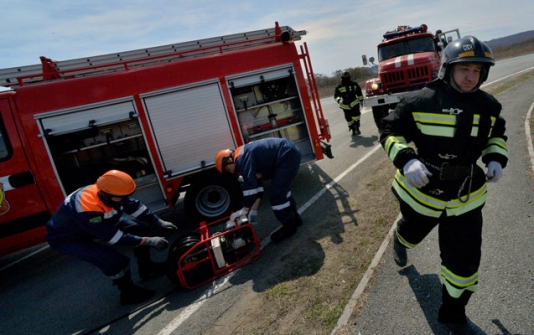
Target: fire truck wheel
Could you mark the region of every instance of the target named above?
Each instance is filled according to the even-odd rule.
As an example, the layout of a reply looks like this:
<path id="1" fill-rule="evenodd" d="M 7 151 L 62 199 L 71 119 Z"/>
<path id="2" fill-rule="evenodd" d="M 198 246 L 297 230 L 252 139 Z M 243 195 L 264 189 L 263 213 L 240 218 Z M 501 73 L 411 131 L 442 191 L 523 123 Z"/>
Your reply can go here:
<path id="1" fill-rule="evenodd" d="M 184 207 L 188 214 L 200 221 L 212 221 L 229 215 L 231 211 L 234 211 L 242 207 L 242 194 L 240 186 L 237 180 L 225 178 L 218 174 L 207 174 L 202 177 L 195 180 L 187 191 L 184 200 Z"/>

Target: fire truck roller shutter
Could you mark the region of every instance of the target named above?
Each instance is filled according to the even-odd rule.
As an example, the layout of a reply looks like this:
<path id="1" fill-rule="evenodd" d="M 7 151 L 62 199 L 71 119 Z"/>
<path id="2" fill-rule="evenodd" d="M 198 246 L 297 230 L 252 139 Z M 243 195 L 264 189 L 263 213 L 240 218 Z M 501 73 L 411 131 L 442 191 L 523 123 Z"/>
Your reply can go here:
<path id="1" fill-rule="evenodd" d="M 36 116 L 36 119 L 41 120 L 44 135 L 55 135 L 77 131 L 106 124 L 109 124 L 129 119 L 137 115 L 133 103 L 130 98 L 130 101 L 122 102 L 118 101 L 114 103 L 107 102 L 106 106 L 90 105 L 85 105 L 81 108 L 64 110 L 55 112 L 45 113 Z M 77 113 L 81 111 L 89 111 L 91 112 Z"/>
<path id="2" fill-rule="evenodd" d="M 218 81 L 214 81 L 179 87 L 159 92 L 152 92 L 142 96 L 149 118 L 152 131 L 156 139 L 166 176 L 171 177 L 185 175 L 191 186 L 186 190 L 185 207 L 190 214 L 200 218 L 211 218 L 220 217 L 232 209 L 231 205 L 235 202 L 235 191 L 222 178 L 219 174 L 214 176 L 215 169 L 207 169 L 214 166 L 214 154 L 222 147 L 236 148 L 236 146 L 223 96 Z"/>
<path id="3" fill-rule="evenodd" d="M 219 85 L 217 82 L 192 87 L 177 88 L 173 91 L 156 92 L 142 97 L 148 114 L 152 130 L 158 144 L 158 148 L 163 161 L 164 169 L 167 175 L 178 176 L 214 165 L 214 154 L 221 147 L 235 148 L 236 144 L 233 138 L 227 111 Z"/>

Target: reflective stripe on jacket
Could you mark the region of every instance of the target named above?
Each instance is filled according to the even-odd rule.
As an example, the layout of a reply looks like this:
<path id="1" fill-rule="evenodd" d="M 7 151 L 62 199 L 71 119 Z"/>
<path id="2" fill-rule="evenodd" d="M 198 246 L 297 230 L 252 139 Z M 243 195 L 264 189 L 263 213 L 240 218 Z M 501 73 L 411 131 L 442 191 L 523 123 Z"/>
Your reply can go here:
<path id="1" fill-rule="evenodd" d="M 357 106 L 363 99 L 363 94 L 359 85 L 355 82 L 351 82 L 349 85 L 345 85 L 341 84 L 336 87 L 334 95 L 334 99 L 339 103 L 342 98 L 343 102 L 338 106 L 343 109 L 350 110 Z"/>
<path id="2" fill-rule="evenodd" d="M 393 188 L 397 196 L 420 214 L 438 218 L 444 210 L 449 215 L 460 215 L 484 204 L 486 197 L 486 183 L 483 170 L 475 164 L 480 157 L 485 165 L 492 161 L 497 161 L 505 168 L 508 158 L 505 131 L 505 120 L 500 116 L 501 104 L 490 95 L 480 90 L 470 93 L 459 93 L 439 79 L 418 92 L 406 94 L 401 100 L 394 112 L 383 119 L 384 130 L 381 136 L 381 143 L 387 155 L 398 169 L 393 184 Z M 470 190 L 466 188 L 460 197 L 458 193 L 463 180 L 451 182 L 440 180 L 440 173 L 433 172 L 429 185 L 419 189 L 410 186 L 402 172 L 404 165 L 413 158 L 436 163 L 438 167 L 445 163 L 449 164 L 474 167 Z M 417 151 L 410 145 L 412 141 L 415 145 Z"/>

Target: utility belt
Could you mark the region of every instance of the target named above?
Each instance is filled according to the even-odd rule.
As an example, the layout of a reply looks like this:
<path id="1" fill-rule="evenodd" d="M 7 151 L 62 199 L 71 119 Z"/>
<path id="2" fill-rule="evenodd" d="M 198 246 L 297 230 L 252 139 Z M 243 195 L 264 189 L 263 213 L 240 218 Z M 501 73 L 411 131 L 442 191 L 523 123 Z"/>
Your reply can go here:
<path id="1" fill-rule="evenodd" d="M 459 165 L 451 164 L 448 162 L 435 162 L 427 159 L 419 158 L 426 166 L 438 172 L 439 172 L 439 179 L 445 181 L 463 181 L 460 186 L 457 193 L 458 198 L 460 202 L 464 203 L 468 202 L 470 198 L 473 179 L 474 167 L 475 164 L 467 165 Z M 468 192 L 462 197 L 464 189 Z"/>
<path id="2" fill-rule="evenodd" d="M 426 159 L 420 157 L 420 161 L 424 163 L 428 167 L 434 170 L 433 172 L 438 172 L 437 177 L 441 180 L 457 181 L 461 180 L 465 180 L 465 178 L 470 177 L 472 178 L 473 170 L 473 164 L 469 165 L 461 165 L 451 164 L 448 162 L 439 162 Z"/>

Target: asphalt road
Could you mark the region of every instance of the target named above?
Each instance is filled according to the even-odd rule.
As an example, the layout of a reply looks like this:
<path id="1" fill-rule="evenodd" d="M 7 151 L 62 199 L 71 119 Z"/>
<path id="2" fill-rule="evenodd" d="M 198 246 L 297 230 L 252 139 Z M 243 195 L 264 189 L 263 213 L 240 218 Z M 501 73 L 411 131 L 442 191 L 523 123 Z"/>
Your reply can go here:
<path id="1" fill-rule="evenodd" d="M 268 235 L 278 226 L 267 205 L 262 207 L 257 232 L 264 246 L 260 260 L 232 275 L 195 290 L 177 292 L 165 277 L 141 283 L 158 291 L 155 302 L 148 307 L 135 309 L 117 306 L 117 289 L 96 269 L 87 264 L 59 255 L 43 245 L 0 260 L 0 334 L 78 334 L 95 333 L 116 334 L 202 334 L 209 323 L 217 322 L 226 307 L 236 301 L 250 289 L 259 290 L 258 274 L 291 246 L 269 248 Z M 533 101 L 532 90 L 534 79 L 529 81 L 498 96 L 504 107 L 504 115 L 507 119 L 511 162 L 501 182 L 490 186 L 485 215 L 484 245 L 479 292 L 472 299 L 468 313 L 471 319 L 490 334 L 534 334 L 533 280 L 534 248 L 529 239 L 533 236 L 532 179 L 533 172 L 526 145 L 524 119 Z M 375 258 L 377 263 L 369 283 L 362 282 L 359 289 L 365 293 L 356 292 L 337 325 L 349 334 L 442 334 L 443 330 L 435 321 L 439 297 L 439 256 L 435 234 L 410 254 L 410 266 L 400 271 L 392 261 L 387 236 L 384 241 L 384 256 L 379 252 Z M 334 160 L 326 159 L 300 169 L 293 192 L 305 221 L 311 222 L 323 212 L 339 206 L 341 194 L 349 193 L 356 184 L 365 180 L 367 162 L 381 158 L 378 135 L 369 110 L 365 109 L 362 118 L 362 136 L 356 139 L 351 136 L 333 98 L 320 101 L 332 131 Z M 489 83 L 534 65 L 534 54 L 527 57 L 504 62 L 491 71 Z M 165 214 L 177 224 L 188 224 L 179 207 Z M 361 313 L 355 315 L 351 307 L 364 296 L 365 302 Z M 161 252 L 155 256 L 163 261 L 167 253 Z"/>

